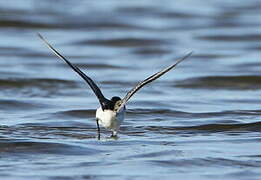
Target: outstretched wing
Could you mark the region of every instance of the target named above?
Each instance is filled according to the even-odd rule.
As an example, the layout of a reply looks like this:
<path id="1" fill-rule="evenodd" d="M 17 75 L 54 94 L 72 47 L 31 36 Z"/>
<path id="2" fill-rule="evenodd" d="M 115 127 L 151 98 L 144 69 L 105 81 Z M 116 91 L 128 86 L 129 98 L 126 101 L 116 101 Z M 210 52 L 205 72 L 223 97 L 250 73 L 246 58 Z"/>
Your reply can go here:
<path id="1" fill-rule="evenodd" d="M 138 83 L 135 87 L 131 89 L 121 101 L 121 105 L 118 110 L 119 113 L 120 109 L 124 107 L 124 106 L 131 97 L 140 89 L 147 84 L 155 80 L 161 76 L 175 67 L 181 62 L 190 56 L 191 56 L 192 52 L 189 53 L 183 57 L 181 59 L 177 60 L 177 62 L 170 66 L 156 73 L 144 80 Z"/>
<path id="2" fill-rule="evenodd" d="M 38 33 L 39 38 L 44 42 L 46 46 L 52 50 L 55 55 L 56 55 L 66 63 L 76 72 L 87 82 L 97 97 L 100 103 L 103 110 L 105 109 L 106 102 L 110 101 L 106 99 L 99 88 L 90 77 L 89 77 L 85 74 L 76 66 L 71 63 L 63 56 L 48 43 L 40 33 Z"/>

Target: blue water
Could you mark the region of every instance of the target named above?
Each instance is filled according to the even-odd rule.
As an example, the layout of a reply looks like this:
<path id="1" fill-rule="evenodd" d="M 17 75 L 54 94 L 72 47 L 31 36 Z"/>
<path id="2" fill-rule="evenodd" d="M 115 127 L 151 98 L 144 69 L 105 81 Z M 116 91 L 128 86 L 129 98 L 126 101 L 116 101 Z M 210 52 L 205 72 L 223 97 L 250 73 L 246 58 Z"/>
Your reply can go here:
<path id="1" fill-rule="evenodd" d="M 253 0 L 243 1 L 213 0 L 209 1 L 189 0 L 178 1 L 164 0 L 103 1 L 35 0 L 18 0 L 6 1 L 0 0 L 0 111 L 2 115 L 0 119 L 0 179 L 38 179 L 42 180 L 65 179 L 189 179 L 197 180 L 212 179 L 244 179 L 259 180 L 261 176 L 260 170 L 261 164 L 261 120 L 261 73 L 260 68 L 261 30 L 261 2 Z M 37 31 L 43 34 L 61 53 L 78 66 L 98 83 L 106 97 L 110 98 L 115 95 L 122 97 L 138 82 L 174 62 L 188 52 L 193 51 L 193 56 L 183 62 L 175 69 L 136 93 L 127 105 L 126 119 L 121 128 L 118 139 L 109 138 L 110 133 L 102 128 L 102 136 L 99 142 L 96 137 L 95 111 L 99 104 L 92 91 L 84 81 L 46 48 L 36 35 Z"/>

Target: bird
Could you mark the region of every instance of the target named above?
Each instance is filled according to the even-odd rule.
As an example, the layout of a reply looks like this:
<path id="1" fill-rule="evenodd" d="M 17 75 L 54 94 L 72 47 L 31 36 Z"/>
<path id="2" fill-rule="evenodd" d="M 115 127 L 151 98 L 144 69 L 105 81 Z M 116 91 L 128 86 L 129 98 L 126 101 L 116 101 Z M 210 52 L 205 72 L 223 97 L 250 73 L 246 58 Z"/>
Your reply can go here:
<path id="1" fill-rule="evenodd" d="M 96 111 L 97 136 L 100 141 L 100 124 L 106 129 L 110 130 L 112 132 L 111 137 L 116 137 L 122 123 L 125 117 L 126 108 L 126 104 L 133 95 L 144 86 L 152 82 L 160 77 L 164 74 L 172 69 L 178 65 L 178 64 L 192 55 L 192 51 L 188 53 L 183 57 L 179 59 L 173 64 L 154 74 L 136 84 L 130 91 L 129 90 L 123 99 L 118 96 L 114 96 L 110 99 L 107 99 L 102 93 L 102 92 L 95 82 L 88 76 L 84 73 L 75 65 L 74 65 L 56 50 L 40 33 L 37 33 L 38 36 L 51 51 L 61 59 L 79 75 L 83 78 L 93 91 L 98 99 L 100 106 Z"/>

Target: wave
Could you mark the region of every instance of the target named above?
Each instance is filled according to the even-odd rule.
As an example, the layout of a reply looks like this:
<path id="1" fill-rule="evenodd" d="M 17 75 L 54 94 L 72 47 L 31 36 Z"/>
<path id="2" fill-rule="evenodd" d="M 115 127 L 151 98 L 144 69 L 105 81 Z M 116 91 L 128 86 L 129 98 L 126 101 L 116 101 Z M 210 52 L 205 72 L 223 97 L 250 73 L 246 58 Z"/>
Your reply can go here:
<path id="1" fill-rule="evenodd" d="M 251 76 L 213 76 L 201 77 L 185 79 L 181 81 L 177 81 L 175 84 L 175 87 L 186 88 L 209 89 L 216 89 L 220 90 L 224 89 L 231 90 L 243 90 L 256 89 L 260 89 L 261 87 L 261 76 L 249 75 Z"/>
<path id="2" fill-rule="evenodd" d="M 7 139 L 5 140 L 0 140 L 0 152 L 3 156 L 13 154 L 17 156 L 23 154 L 23 155 L 42 154 L 47 154 L 68 155 L 75 155 L 73 156 L 82 155 L 92 155 L 97 154 L 102 152 L 101 150 L 93 149 L 87 147 L 81 146 L 77 146 L 63 143 L 43 142 L 38 142 L 27 140 Z"/>

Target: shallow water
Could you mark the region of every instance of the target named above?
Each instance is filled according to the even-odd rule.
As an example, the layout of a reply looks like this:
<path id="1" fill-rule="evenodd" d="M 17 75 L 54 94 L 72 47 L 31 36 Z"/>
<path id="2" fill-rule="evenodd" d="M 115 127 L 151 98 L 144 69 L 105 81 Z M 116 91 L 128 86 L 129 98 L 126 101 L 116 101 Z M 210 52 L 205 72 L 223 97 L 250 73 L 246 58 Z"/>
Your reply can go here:
<path id="1" fill-rule="evenodd" d="M 260 56 L 261 42 L 261 2 L 253 0 L 241 2 L 234 0 L 229 1 L 221 0 L 202 1 L 196 0 L 173 1 L 169 0 L 153 1 L 146 0 L 122 1 L 111 0 L 103 1 L 89 1 L 47 0 L 43 1 L 21 0 L 6 1 L 0 0 L 0 111 L 2 115 L 0 119 L 0 173 L 1 179 L 106 179 L 179 179 L 183 178 L 196 180 L 213 179 L 261 179 L 261 153 L 261 84 Z M 125 121 L 121 129 L 118 140 L 109 138 L 110 132 L 103 130 L 101 142 L 96 139 L 95 110 L 99 105 L 92 91 L 77 75 L 50 52 L 36 36 L 36 32 L 42 33 L 57 49 L 96 81 L 102 89 L 107 98 L 116 95 L 123 97 L 136 83 L 162 68 L 167 66 L 186 53 L 193 50 L 193 56 L 179 65 L 176 69 L 140 91 L 129 102 Z"/>

